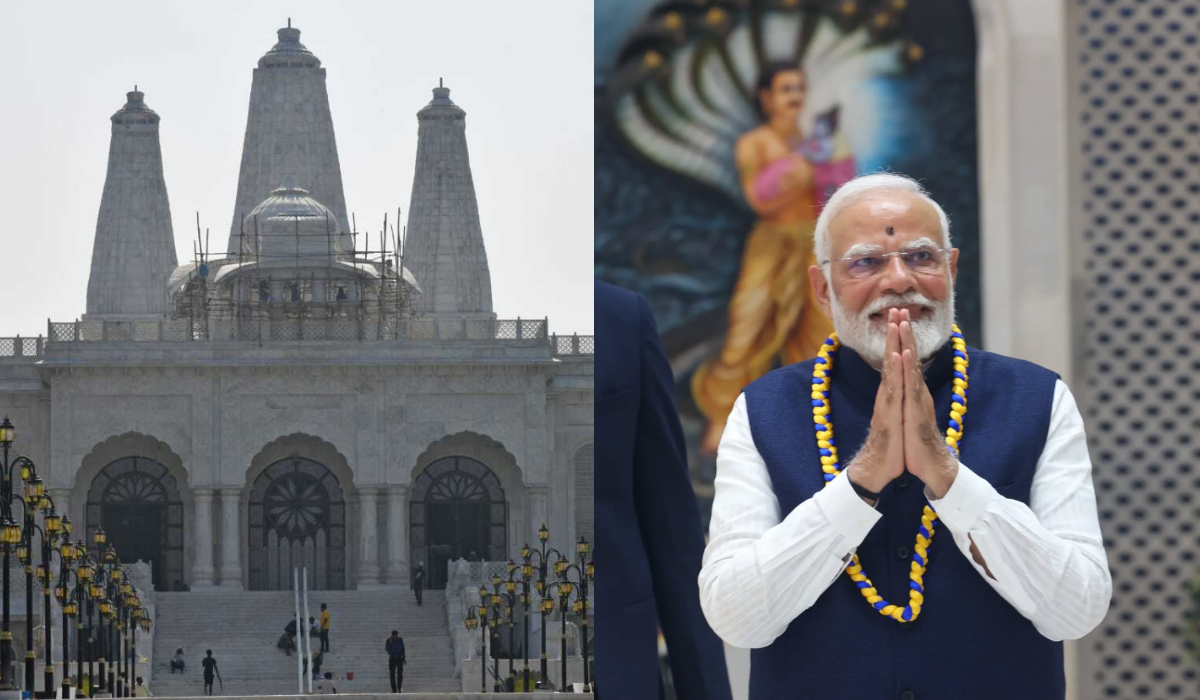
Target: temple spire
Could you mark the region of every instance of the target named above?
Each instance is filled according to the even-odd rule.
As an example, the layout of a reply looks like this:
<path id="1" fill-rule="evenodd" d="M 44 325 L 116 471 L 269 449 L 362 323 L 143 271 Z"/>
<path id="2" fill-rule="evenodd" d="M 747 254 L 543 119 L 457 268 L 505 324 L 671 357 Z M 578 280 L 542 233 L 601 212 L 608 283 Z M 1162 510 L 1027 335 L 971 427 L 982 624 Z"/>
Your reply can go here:
<path id="1" fill-rule="evenodd" d="M 309 192 L 312 197 L 332 211 L 345 238 L 341 245 L 350 250 L 348 219 L 339 160 L 326 85 L 326 74 L 320 60 L 300 42 L 300 30 L 292 27 L 288 17 L 288 26 L 277 30 L 278 41 L 259 61 L 253 73 L 248 115 L 236 195 L 227 248 L 231 254 L 238 251 L 241 220 L 285 180 Z"/>
<path id="2" fill-rule="evenodd" d="M 430 103 L 418 112 L 418 144 L 408 223 L 408 246 L 405 252 L 405 267 L 412 271 L 423 291 L 418 301 L 418 311 L 444 316 L 469 317 L 494 317 L 488 261 L 482 235 L 465 134 L 465 112 L 449 98 L 450 90 L 440 78 Z"/>
<path id="3" fill-rule="evenodd" d="M 168 197 L 165 183 L 159 134 L 159 116 L 144 103 L 144 95 L 135 85 L 123 107 L 111 117 L 112 126 L 107 173 L 96 228 L 87 295 L 87 315 L 128 316 L 159 315 L 166 311 L 166 282 L 177 261 Z"/>

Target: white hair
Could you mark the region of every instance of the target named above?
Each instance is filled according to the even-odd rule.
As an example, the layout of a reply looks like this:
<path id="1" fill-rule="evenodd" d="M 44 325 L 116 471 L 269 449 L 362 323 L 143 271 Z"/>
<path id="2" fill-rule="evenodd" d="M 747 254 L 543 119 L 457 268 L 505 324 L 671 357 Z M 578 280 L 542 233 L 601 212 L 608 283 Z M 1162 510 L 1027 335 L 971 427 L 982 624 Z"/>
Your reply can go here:
<path id="1" fill-rule="evenodd" d="M 833 220 L 847 208 L 855 204 L 887 192 L 901 191 L 914 193 L 932 206 L 937 213 L 942 233 L 943 247 L 951 248 L 950 227 L 948 217 L 940 205 L 932 199 L 919 182 L 907 176 L 895 173 L 879 172 L 859 176 L 845 183 L 831 196 L 818 218 L 814 232 L 814 249 L 818 261 L 823 263 L 831 258 L 831 249 L 829 239 L 829 229 Z M 822 266 L 828 279 L 829 269 Z"/>

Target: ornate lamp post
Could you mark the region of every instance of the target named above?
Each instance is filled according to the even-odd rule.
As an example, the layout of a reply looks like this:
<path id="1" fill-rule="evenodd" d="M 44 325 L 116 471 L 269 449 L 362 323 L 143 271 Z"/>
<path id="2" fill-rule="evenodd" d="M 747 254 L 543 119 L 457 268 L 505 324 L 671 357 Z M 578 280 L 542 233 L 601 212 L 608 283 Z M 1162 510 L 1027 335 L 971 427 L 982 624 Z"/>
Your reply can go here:
<path id="1" fill-rule="evenodd" d="M 105 598 L 100 601 L 98 606 L 100 614 L 100 636 L 102 648 L 106 650 L 102 654 L 100 661 L 99 681 L 100 689 L 110 693 L 113 688 L 113 675 L 114 663 L 109 662 L 106 669 L 105 659 L 112 656 L 111 635 L 116 615 L 116 607 L 109 598 Z M 106 632 L 103 626 L 104 620 L 108 620 L 109 627 Z"/>
<path id="2" fill-rule="evenodd" d="M 499 592 L 504 581 L 498 575 L 494 575 L 492 581 L 493 589 L 490 600 L 496 624 L 492 627 L 496 630 L 497 637 L 494 641 L 493 648 L 493 654 L 495 665 L 495 678 L 499 683 L 499 658 L 496 648 L 499 642 L 499 628 L 507 622 L 509 631 L 508 657 L 509 661 L 509 669 L 508 680 L 512 681 L 514 673 L 512 656 L 513 640 L 513 629 L 515 622 L 512 615 L 514 601 L 509 594 Z"/>
<path id="3" fill-rule="evenodd" d="M 106 549 L 102 546 L 107 542 L 107 535 L 99 528 L 92 539 L 103 552 L 97 574 L 97 581 L 102 584 L 103 594 L 98 603 L 99 613 L 97 635 L 99 642 L 99 691 L 111 690 L 112 686 L 107 667 L 112 667 L 108 660 L 112 655 L 111 632 L 111 622 L 114 616 L 114 607 L 111 600 L 115 595 L 114 588 L 114 581 L 121 578 L 123 574 L 119 567 L 115 548 L 109 543 Z M 106 633 L 104 621 L 109 620 L 110 628 Z"/>
<path id="4" fill-rule="evenodd" d="M 26 608 L 26 649 L 24 666 L 25 678 L 24 688 L 33 692 L 36 655 L 33 648 L 33 588 L 34 570 L 32 560 L 32 544 L 34 532 L 37 528 L 35 517 L 38 509 L 42 507 L 45 496 L 44 484 L 36 474 L 36 470 L 30 465 L 28 470 L 22 467 L 23 495 L 12 494 L 11 504 L 20 503 L 22 508 L 22 537 L 15 549 L 17 557 L 23 568 L 25 576 Z"/>
<path id="5" fill-rule="evenodd" d="M 481 649 L 480 653 L 481 671 L 481 692 L 487 693 L 486 670 L 486 638 L 488 626 L 488 620 L 487 609 L 485 605 L 472 605 L 468 610 L 464 623 L 469 630 L 473 630 L 477 628 L 481 628 Z"/>
<path id="6" fill-rule="evenodd" d="M 532 549 L 527 544 L 522 547 L 521 554 L 525 566 L 536 566 L 538 577 L 535 587 L 540 597 L 544 596 L 547 583 L 547 569 L 549 564 L 548 555 L 553 554 L 562 559 L 562 554 L 553 548 L 548 548 L 547 544 L 550 534 L 548 529 L 544 523 L 538 531 L 538 537 L 540 545 L 539 549 Z M 542 686 L 548 676 L 548 668 L 546 650 L 546 612 L 542 611 L 541 640 L 541 679 L 537 687 Z M 537 555 L 537 564 L 533 565 L 532 558 Z"/>
<path id="7" fill-rule="evenodd" d="M 529 686 L 529 616 L 531 603 L 530 586 L 533 575 L 533 568 L 528 562 L 520 567 L 522 590 L 520 601 L 523 607 L 523 632 L 524 636 L 523 647 L 524 664 L 523 675 L 523 689 L 526 693 L 531 690 Z"/>
<path id="8" fill-rule="evenodd" d="M 0 623 L 0 690 L 15 690 L 14 654 L 10 622 L 10 597 L 11 587 L 10 574 L 12 549 L 21 544 L 24 535 L 20 526 L 14 517 L 12 507 L 14 499 L 13 485 L 14 471 L 19 469 L 19 476 L 25 483 L 34 476 L 34 463 L 26 457 L 20 456 L 10 459 L 10 452 L 17 433 L 7 415 L 0 423 L 0 546 L 3 550 L 2 559 L 3 572 L 0 584 L 2 588 L 2 619 Z"/>
<path id="9" fill-rule="evenodd" d="M 136 668 L 136 628 L 141 615 L 142 607 L 140 603 L 140 599 L 136 593 L 132 593 L 128 598 L 129 606 L 129 614 L 126 625 L 127 631 L 127 647 L 128 651 L 126 663 L 126 689 L 127 697 L 132 697 L 135 682 Z"/>
<path id="10" fill-rule="evenodd" d="M 497 614 L 497 611 L 493 609 L 492 614 L 489 618 L 488 622 L 489 632 L 493 639 L 493 648 L 492 653 L 494 664 L 493 676 L 498 682 L 499 678 L 499 658 L 496 654 L 496 637 L 498 634 L 497 630 L 500 621 Z"/>
<path id="11" fill-rule="evenodd" d="M 126 687 L 131 696 L 135 686 L 137 661 L 136 640 L 138 630 L 146 627 L 149 622 L 147 610 L 141 606 L 138 598 L 135 593 L 132 597 L 135 602 L 130 611 L 129 632 L 129 660 L 128 677 L 130 681 Z"/>
<path id="12" fill-rule="evenodd" d="M 44 671 L 47 694 L 53 694 L 55 690 L 54 676 L 55 672 L 52 651 L 52 629 L 51 598 L 52 594 L 61 604 L 62 599 L 59 595 L 58 583 L 53 580 L 52 560 L 55 554 L 59 556 L 60 572 L 68 568 L 69 564 L 59 549 L 59 542 L 67 543 L 72 529 L 72 523 L 66 515 L 59 516 L 53 509 L 45 519 L 44 536 L 42 542 L 42 564 L 39 568 L 38 577 L 42 580 L 44 601 L 43 610 L 45 625 L 45 667 Z"/>
<path id="13" fill-rule="evenodd" d="M 514 610 L 519 601 L 519 596 L 516 592 L 517 581 L 513 577 L 516 565 L 510 560 L 507 566 L 508 579 L 503 579 L 498 575 L 494 575 L 492 581 L 493 589 L 492 602 L 494 609 L 500 610 L 502 602 L 504 615 L 500 622 L 508 624 L 508 670 L 507 681 L 515 690 L 516 676 L 514 668 L 514 641 L 515 619 Z"/>
<path id="14" fill-rule="evenodd" d="M 117 679 L 120 647 L 118 638 L 120 618 L 123 612 L 123 599 L 122 588 L 127 582 L 127 575 L 116 561 L 116 554 L 114 549 L 110 555 L 106 553 L 106 558 L 111 558 L 113 563 L 109 575 L 109 587 L 111 604 L 111 611 L 109 615 L 108 646 L 109 656 L 108 690 L 115 693 L 118 688 Z"/>
<path id="15" fill-rule="evenodd" d="M 93 696 L 97 691 L 95 671 L 95 662 L 97 654 L 97 646 L 102 638 L 94 623 L 102 622 L 103 612 L 96 618 L 95 614 L 101 601 L 105 600 L 107 591 L 105 586 L 101 583 L 102 565 L 98 565 L 95 580 L 89 585 L 87 606 L 88 622 L 88 669 L 89 687 Z M 101 667 L 101 685 L 103 685 L 103 667 Z"/>
<path id="16" fill-rule="evenodd" d="M 84 614 L 86 598 L 95 575 L 94 564 L 87 555 L 86 547 L 81 542 L 75 542 L 78 562 L 75 569 L 77 584 L 75 588 L 76 598 L 76 674 L 77 682 L 81 687 L 84 677 L 83 668 Z M 92 692 L 89 686 L 89 694 Z"/>
<path id="17" fill-rule="evenodd" d="M 72 683 L 70 668 L 69 619 L 78 614 L 78 609 L 70 582 L 70 576 L 75 575 L 77 589 L 80 584 L 77 572 L 72 567 L 73 562 L 82 557 L 83 553 L 65 536 L 60 548 L 60 554 L 62 561 L 59 582 L 55 589 L 54 594 L 62 608 L 62 631 L 63 680 L 62 687 L 64 697 L 68 697 Z"/>
<path id="18" fill-rule="evenodd" d="M 559 691 L 566 687 L 567 671 L 566 620 L 567 614 L 570 609 L 570 599 L 576 588 L 575 584 L 567 579 L 564 574 L 560 572 L 561 567 L 569 564 L 569 560 L 560 559 L 555 562 L 555 572 L 560 578 L 547 585 L 545 596 L 542 601 L 544 610 L 552 612 L 554 608 L 554 601 L 550 591 L 555 588 L 559 599 L 559 604 L 561 619 L 560 644 L 560 653 L 561 673 Z"/>
<path id="19" fill-rule="evenodd" d="M 490 604 L 492 608 L 484 625 L 487 629 L 491 631 L 489 635 L 491 639 L 491 654 L 494 660 L 494 678 L 499 681 L 499 660 L 496 649 L 497 641 L 494 636 L 499 622 L 500 614 L 498 602 L 498 598 L 488 593 L 486 585 L 480 585 L 479 594 L 482 607 L 486 612 Z M 486 669 L 486 658 L 482 660 Z"/>
<path id="20" fill-rule="evenodd" d="M 137 614 L 131 633 L 132 667 L 131 671 L 132 677 L 136 679 L 136 666 L 137 662 L 136 641 L 136 634 L 139 629 L 148 634 L 151 630 L 151 621 L 147 610 L 139 605 L 135 611 Z"/>
<path id="21" fill-rule="evenodd" d="M 40 535 L 41 562 L 33 571 L 43 591 L 43 619 L 45 623 L 45 653 L 44 688 L 47 693 L 54 693 L 54 675 L 52 655 L 50 599 L 52 591 L 51 559 L 56 552 L 55 544 L 59 536 L 63 536 L 64 528 L 70 526 L 70 520 L 59 516 L 55 508 L 51 496 L 42 494 L 39 505 L 43 513 L 43 523 L 40 527 L 31 519 L 27 521 L 26 538 L 30 546 L 35 531 Z M 32 645 L 32 586 L 27 585 L 27 625 L 28 653 L 34 656 Z M 35 658 L 31 658 L 29 664 L 33 664 Z M 34 687 L 29 685 L 30 691 Z"/>
<path id="22" fill-rule="evenodd" d="M 594 580 L 594 559 L 589 543 L 582 536 L 576 546 L 576 551 L 579 558 L 578 565 L 572 564 L 565 568 L 562 575 L 566 577 L 573 568 L 578 575 L 577 584 L 579 588 L 579 594 L 574 604 L 574 610 L 581 620 L 581 633 L 584 682 L 583 693 L 591 692 L 591 679 L 589 662 L 588 619 L 588 606 L 590 582 Z"/>
<path id="23" fill-rule="evenodd" d="M 132 609 L 139 605 L 138 599 L 130 582 L 127 577 L 123 577 L 123 581 L 119 586 L 117 626 L 120 646 L 116 688 L 118 697 L 129 697 L 131 689 L 129 673 L 130 650 L 128 634 Z"/>

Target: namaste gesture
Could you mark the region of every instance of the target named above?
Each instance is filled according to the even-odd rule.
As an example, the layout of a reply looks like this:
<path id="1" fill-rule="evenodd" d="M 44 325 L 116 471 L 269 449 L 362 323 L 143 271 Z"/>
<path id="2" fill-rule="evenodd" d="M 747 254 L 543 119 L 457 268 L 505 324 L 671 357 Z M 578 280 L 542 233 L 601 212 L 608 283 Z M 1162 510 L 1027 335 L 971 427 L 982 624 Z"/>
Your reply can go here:
<path id="1" fill-rule="evenodd" d="M 908 309 L 887 309 L 888 321 L 886 348 L 881 369 L 882 379 L 877 395 L 869 435 L 863 448 L 847 468 L 851 482 L 877 494 L 889 483 L 907 471 L 927 485 L 935 498 L 943 498 L 953 482 L 958 471 L 958 460 L 948 449 L 938 427 L 932 398 L 925 383 L 922 364 L 917 354 L 917 346 L 910 323 Z"/>

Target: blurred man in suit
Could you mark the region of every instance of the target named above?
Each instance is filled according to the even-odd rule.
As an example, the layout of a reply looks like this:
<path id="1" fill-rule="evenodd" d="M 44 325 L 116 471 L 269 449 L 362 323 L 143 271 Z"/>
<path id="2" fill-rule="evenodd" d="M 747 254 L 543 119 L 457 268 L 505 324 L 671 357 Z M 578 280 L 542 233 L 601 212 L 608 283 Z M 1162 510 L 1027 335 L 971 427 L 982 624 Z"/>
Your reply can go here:
<path id="1" fill-rule="evenodd" d="M 598 691 L 608 698 L 627 700 L 656 699 L 663 695 L 657 653 L 657 627 L 664 631 L 678 700 L 729 700 L 730 691 L 722 644 L 706 623 L 699 605 L 698 578 L 704 545 L 698 506 L 688 477 L 684 440 L 673 398 L 673 377 L 645 297 L 596 281 L 595 290 L 597 402 L 595 412 L 599 464 L 595 484 L 597 555 L 604 584 L 597 587 L 597 612 L 602 619 L 596 630 L 596 678 Z"/>

